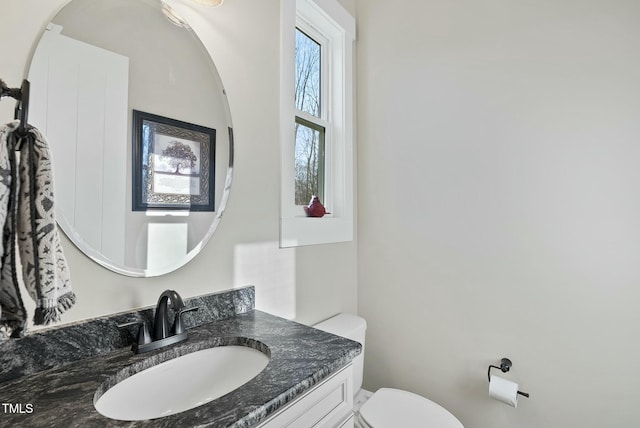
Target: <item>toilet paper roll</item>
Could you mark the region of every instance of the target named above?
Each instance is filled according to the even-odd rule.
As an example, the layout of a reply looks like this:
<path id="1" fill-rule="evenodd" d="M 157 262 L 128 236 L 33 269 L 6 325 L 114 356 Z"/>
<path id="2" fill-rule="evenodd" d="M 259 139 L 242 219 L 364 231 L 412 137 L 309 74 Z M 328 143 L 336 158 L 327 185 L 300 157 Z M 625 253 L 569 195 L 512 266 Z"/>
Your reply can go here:
<path id="1" fill-rule="evenodd" d="M 516 383 L 500 377 L 491 375 L 489 386 L 489 393 L 490 397 L 515 408 L 517 407 L 518 388 L 518 384 Z"/>

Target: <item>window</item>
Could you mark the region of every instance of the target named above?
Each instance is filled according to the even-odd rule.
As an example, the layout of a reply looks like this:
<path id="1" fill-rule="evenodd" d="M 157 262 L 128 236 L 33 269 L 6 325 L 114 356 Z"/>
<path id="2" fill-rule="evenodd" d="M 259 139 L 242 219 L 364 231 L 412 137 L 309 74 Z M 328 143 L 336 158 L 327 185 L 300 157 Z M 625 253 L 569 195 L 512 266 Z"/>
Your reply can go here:
<path id="1" fill-rule="evenodd" d="M 325 145 L 326 121 L 321 119 L 326 115 L 321 112 L 324 97 L 320 88 L 328 86 L 321 81 L 326 73 L 321 72 L 322 57 L 322 47 L 320 43 L 304 32 L 300 28 L 296 28 L 295 51 L 295 80 L 294 84 L 296 113 L 295 120 L 295 205 L 307 205 L 314 195 L 319 196 L 320 200 L 324 202 Z"/>
<path id="2" fill-rule="evenodd" d="M 321 56 L 322 49 L 320 43 L 313 39 L 298 28 L 296 28 L 295 61 L 295 103 L 297 111 L 308 113 L 315 117 L 320 117 L 321 95 L 321 86 L 327 86 L 322 84 L 320 66 L 322 61 Z"/>
<path id="3" fill-rule="evenodd" d="M 295 147 L 295 205 L 307 205 L 314 195 L 318 196 L 324 202 L 325 151 L 324 149 L 325 143 L 325 127 L 296 116 Z"/>
<path id="4" fill-rule="evenodd" d="M 355 20 L 336 0 L 281 0 L 282 12 L 281 125 L 282 132 L 281 151 L 282 182 L 281 187 L 281 243 L 282 247 L 348 241 L 353 239 L 353 68 L 352 63 Z M 319 197 L 329 214 L 321 218 L 307 218 L 303 209 L 314 195 Z"/>

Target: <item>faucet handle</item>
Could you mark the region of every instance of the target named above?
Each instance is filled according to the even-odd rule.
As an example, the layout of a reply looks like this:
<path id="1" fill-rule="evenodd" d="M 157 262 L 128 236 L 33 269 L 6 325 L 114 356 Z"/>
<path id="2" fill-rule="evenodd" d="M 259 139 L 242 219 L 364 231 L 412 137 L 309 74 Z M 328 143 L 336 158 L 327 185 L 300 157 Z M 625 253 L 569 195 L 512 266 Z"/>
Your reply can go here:
<path id="1" fill-rule="evenodd" d="M 147 344 L 152 342 L 152 341 L 146 321 L 133 321 L 117 325 L 118 328 L 123 328 L 135 325 L 140 325 L 137 336 L 137 345 L 142 345 Z"/>
<path id="2" fill-rule="evenodd" d="M 172 333 L 175 335 L 185 332 L 182 320 L 182 316 L 185 312 L 196 311 L 200 308 L 197 306 L 193 306 L 195 307 L 182 308 L 177 311 L 175 315 L 175 319 L 172 328 Z"/>

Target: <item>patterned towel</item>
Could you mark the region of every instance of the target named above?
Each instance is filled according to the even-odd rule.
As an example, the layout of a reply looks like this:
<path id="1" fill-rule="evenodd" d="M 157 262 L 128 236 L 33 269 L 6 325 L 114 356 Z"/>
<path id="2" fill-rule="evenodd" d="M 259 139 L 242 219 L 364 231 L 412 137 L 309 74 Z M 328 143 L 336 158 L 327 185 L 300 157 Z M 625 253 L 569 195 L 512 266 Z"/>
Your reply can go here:
<path id="1" fill-rule="evenodd" d="M 2 269 L 0 275 L 0 325 L 11 331 L 11 337 L 23 336 L 26 317 L 18 286 L 17 261 L 15 247 L 16 240 L 22 271 L 22 278 L 29 294 L 36 303 L 34 325 L 46 325 L 60 320 L 60 315 L 75 303 L 76 297 L 71 288 L 68 266 L 63 253 L 54 217 L 52 172 L 50 155 L 47 141 L 37 129 L 30 127 L 26 136 L 20 137 L 14 131 L 18 122 L 13 122 L 0 129 L 0 179 L 5 180 L 4 164 L 10 168 L 9 191 L 5 191 L 4 181 L 0 184 L 0 222 L 6 206 L 3 236 Z M 20 149 L 19 174 L 16 168 L 16 149 Z M 5 206 L 3 197 L 7 192 L 8 198 Z M 8 153 L 3 155 L 2 145 Z"/>
<path id="2" fill-rule="evenodd" d="M 15 142 L 8 137 L 15 128 L 13 123 L 0 128 L 0 226 L 3 226 L 2 246 L 0 250 L 2 264 L 0 274 L 0 338 L 15 337 L 21 337 L 24 331 L 27 316 L 18 286 L 18 281 L 15 268 L 16 248 L 15 221 L 17 214 L 16 187 L 19 183 L 14 174 L 17 169 L 16 153 L 13 147 Z"/>

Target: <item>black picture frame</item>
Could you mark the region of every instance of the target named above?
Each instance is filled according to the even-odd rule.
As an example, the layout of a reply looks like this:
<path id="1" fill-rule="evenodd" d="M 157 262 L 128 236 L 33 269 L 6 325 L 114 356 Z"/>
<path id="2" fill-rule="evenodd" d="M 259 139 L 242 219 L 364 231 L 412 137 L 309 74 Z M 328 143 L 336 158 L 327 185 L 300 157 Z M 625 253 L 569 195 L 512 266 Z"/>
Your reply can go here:
<path id="1" fill-rule="evenodd" d="M 210 211 L 215 211 L 215 129 L 181 121 L 133 109 L 133 132 L 132 136 L 133 150 L 132 211 L 163 210 Z"/>

